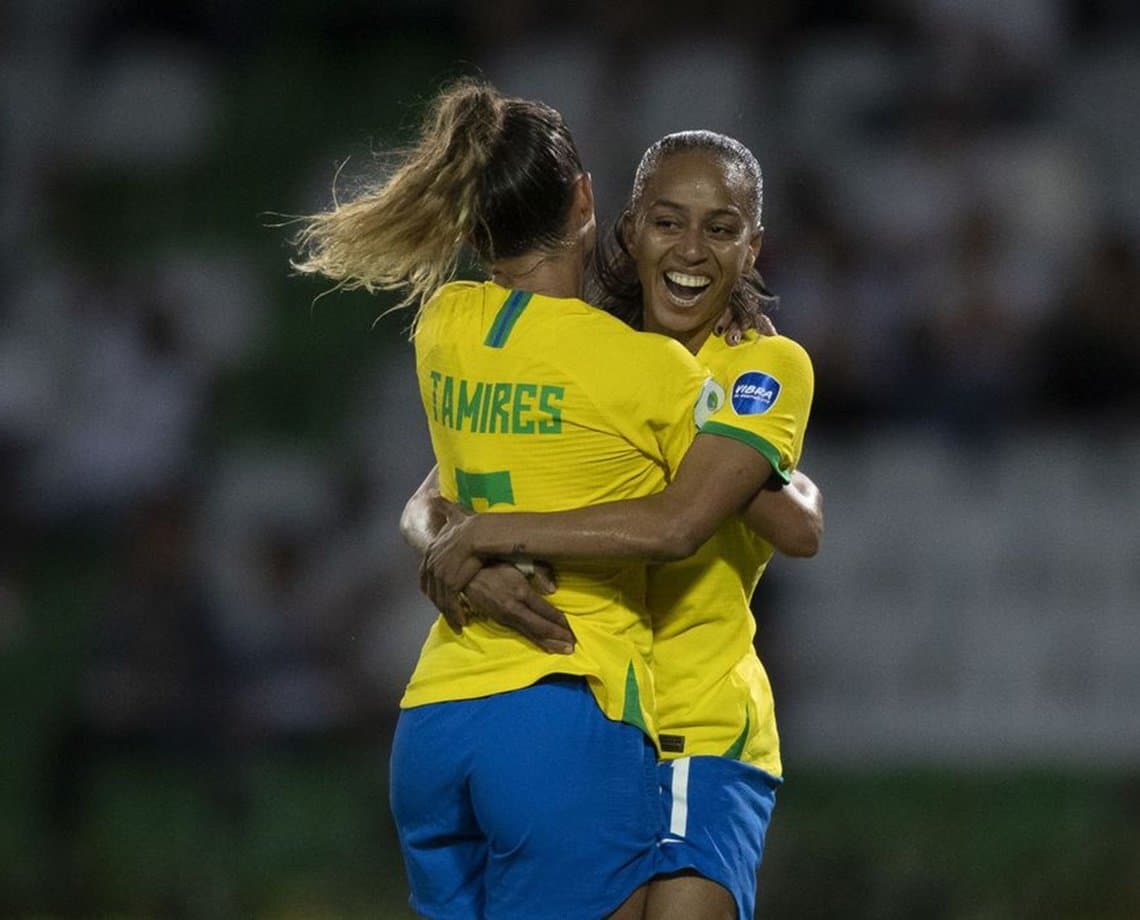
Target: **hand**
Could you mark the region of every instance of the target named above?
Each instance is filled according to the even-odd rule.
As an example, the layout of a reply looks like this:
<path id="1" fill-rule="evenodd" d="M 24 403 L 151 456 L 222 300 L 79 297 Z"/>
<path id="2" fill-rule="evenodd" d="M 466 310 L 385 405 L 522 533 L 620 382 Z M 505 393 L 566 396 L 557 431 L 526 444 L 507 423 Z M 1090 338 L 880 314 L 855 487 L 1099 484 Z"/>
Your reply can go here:
<path id="1" fill-rule="evenodd" d="M 548 602 L 542 595 L 553 591 L 553 580 L 539 568 L 530 580 L 511 563 L 495 562 L 481 569 L 470 581 L 464 591 L 468 604 L 469 615 L 485 617 L 513 630 L 548 653 L 569 654 L 574 651 L 575 637 L 564 614 Z"/>
<path id="2" fill-rule="evenodd" d="M 461 518 L 441 530 L 427 548 L 420 565 L 420 588 L 443 612 L 452 605 L 453 600 L 483 566 L 483 560 L 473 552 L 470 538 L 477 519 L 476 515 Z M 458 625 L 464 625 L 461 618 Z"/>
<path id="3" fill-rule="evenodd" d="M 757 308 L 746 315 L 738 315 L 730 305 L 724 311 L 714 327 L 713 331 L 714 335 L 723 336 L 730 345 L 737 345 L 742 341 L 744 332 L 748 329 L 755 329 L 762 336 L 776 336 L 777 331 L 770 319 Z"/>

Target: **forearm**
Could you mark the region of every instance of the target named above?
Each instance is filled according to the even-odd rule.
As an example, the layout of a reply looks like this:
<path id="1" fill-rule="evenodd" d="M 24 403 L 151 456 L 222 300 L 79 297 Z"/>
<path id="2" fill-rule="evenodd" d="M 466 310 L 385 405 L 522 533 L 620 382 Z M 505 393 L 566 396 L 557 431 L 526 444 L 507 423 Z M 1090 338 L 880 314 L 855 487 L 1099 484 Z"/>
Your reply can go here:
<path id="1" fill-rule="evenodd" d="M 664 490 L 653 495 L 562 512 L 542 514 L 487 514 L 471 520 L 470 547 L 478 556 L 511 556 L 517 554 L 546 559 L 636 559 L 655 562 L 682 559 L 695 552 L 727 517 L 742 510 L 771 474 L 771 465 L 761 454 L 733 439 L 700 434 L 687 453 L 673 481 Z"/>
<path id="2" fill-rule="evenodd" d="M 779 551 L 787 556 L 810 557 L 818 553 L 823 531 L 822 493 L 813 481 L 803 473 L 796 471 L 788 484 L 778 491 L 761 491 L 751 501 L 741 516 L 754 532 L 769 542 Z"/>
<path id="3" fill-rule="evenodd" d="M 551 560 L 636 559 L 648 561 L 668 561 L 690 555 L 700 544 L 695 536 L 688 534 L 673 503 L 664 492 L 644 498 L 607 503 L 564 512 L 483 514 L 470 521 L 471 550 L 483 557 L 531 557 Z"/>

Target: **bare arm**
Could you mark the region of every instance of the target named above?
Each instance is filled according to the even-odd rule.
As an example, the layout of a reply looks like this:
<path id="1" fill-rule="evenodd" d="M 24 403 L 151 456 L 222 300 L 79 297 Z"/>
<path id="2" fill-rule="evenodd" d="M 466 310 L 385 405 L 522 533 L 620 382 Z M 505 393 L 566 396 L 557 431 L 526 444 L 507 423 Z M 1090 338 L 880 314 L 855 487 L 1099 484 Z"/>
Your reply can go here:
<path id="1" fill-rule="evenodd" d="M 698 549 L 727 517 L 744 509 L 772 474 L 771 464 L 759 451 L 732 438 L 700 433 L 686 453 L 673 481 L 664 490 L 649 496 L 556 513 L 516 513 L 475 515 L 450 528 L 429 548 L 424 567 L 449 590 L 460 590 L 479 568 L 482 559 L 520 555 L 550 559 L 636 559 L 665 562 L 688 557 Z"/>
<path id="2" fill-rule="evenodd" d="M 813 481 L 803 473 L 795 471 L 788 484 L 778 491 L 763 490 L 756 494 L 742 514 L 743 519 L 754 532 L 769 542 L 782 554 L 797 557 L 812 557 L 818 552 L 824 528 L 822 493 Z"/>
<path id="3" fill-rule="evenodd" d="M 757 492 L 742 512 L 742 517 L 751 529 L 769 542 L 781 553 L 795 557 L 812 557 L 818 552 L 824 528 L 822 491 L 807 475 L 797 470 L 792 475 L 790 482 L 778 491 L 764 490 Z M 406 505 L 400 521 L 401 532 L 408 543 L 422 555 L 448 521 L 450 504 L 439 495 L 438 468 L 434 467 Z"/>

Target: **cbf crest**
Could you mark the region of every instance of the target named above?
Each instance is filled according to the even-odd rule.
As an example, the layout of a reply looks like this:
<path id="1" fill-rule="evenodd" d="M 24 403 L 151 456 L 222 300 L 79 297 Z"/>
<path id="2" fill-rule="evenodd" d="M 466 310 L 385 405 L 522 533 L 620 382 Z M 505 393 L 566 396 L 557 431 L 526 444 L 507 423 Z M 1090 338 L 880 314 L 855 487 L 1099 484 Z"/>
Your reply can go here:
<path id="1" fill-rule="evenodd" d="M 698 428 L 702 427 L 707 420 L 724 404 L 726 397 L 724 388 L 714 379 L 710 378 L 705 382 L 694 408 L 694 420 Z"/>

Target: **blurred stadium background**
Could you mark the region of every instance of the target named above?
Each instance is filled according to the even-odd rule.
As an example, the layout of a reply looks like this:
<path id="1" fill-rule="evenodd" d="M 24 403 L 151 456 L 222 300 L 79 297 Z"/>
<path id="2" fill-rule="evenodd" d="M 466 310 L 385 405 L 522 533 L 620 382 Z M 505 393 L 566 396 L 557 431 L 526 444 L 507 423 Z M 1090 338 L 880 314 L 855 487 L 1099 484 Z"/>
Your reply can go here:
<path id="1" fill-rule="evenodd" d="M 774 320 L 813 353 L 819 382 L 804 467 L 826 490 L 827 537 L 816 560 L 774 563 L 757 596 L 758 646 L 774 678 L 788 773 L 770 839 L 759 904 L 765 918 L 1140 917 L 1140 7 L 1130 0 L 897 0 L 692 4 L 619 2 L 138 2 L 10 0 L 0 8 L 0 227 L 4 278 L 0 338 L 0 719 L 0 915 L 202 917 L 410 917 L 386 802 L 386 757 L 398 697 L 432 613 L 415 591 L 414 560 L 396 535 L 398 510 L 431 463 L 400 316 L 372 322 L 387 302 L 358 295 L 314 299 L 321 286 L 289 278 L 284 230 L 266 228 L 270 212 L 299 213 L 325 204 L 337 164 L 406 140 L 423 103 L 446 78 L 473 72 L 563 110 L 595 175 L 603 219 L 616 211 L 643 147 L 666 131 L 705 126 L 734 134 L 754 148 L 768 173 L 763 269 L 784 303 Z"/>

